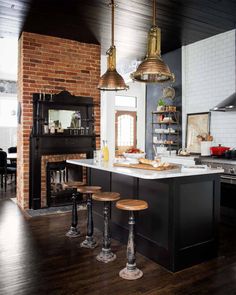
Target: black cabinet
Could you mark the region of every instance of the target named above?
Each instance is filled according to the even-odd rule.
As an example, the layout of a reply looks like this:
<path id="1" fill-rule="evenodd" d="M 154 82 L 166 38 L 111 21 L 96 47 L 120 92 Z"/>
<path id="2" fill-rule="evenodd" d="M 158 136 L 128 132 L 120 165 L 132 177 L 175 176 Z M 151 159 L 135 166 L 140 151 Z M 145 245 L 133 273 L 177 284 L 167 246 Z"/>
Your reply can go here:
<path id="1" fill-rule="evenodd" d="M 121 193 L 121 199 L 128 198 L 133 198 L 142 199 L 148 202 L 149 208 L 136 214 L 137 218 L 137 226 L 136 245 L 139 252 L 174 272 L 212 258 L 217 256 L 219 215 L 220 203 L 220 176 L 216 174 L 197 176 L 181 177 L 156 180 L 140 179 L 116 173 L 112 173 L 96 169 L 89 169 L 90 183 L 93 185 L 100 185 L 108 190 Z M 128 225 L 128 212 L 116 209 L 113 203 L 112 220 L 112 236 L 124 243 L 127 243 Z M 103 217 L 101 208 L 98 209 L 98 205 L 94 203 L 94 212 L 95 226 L 102 230 L 103 228 Z"/>

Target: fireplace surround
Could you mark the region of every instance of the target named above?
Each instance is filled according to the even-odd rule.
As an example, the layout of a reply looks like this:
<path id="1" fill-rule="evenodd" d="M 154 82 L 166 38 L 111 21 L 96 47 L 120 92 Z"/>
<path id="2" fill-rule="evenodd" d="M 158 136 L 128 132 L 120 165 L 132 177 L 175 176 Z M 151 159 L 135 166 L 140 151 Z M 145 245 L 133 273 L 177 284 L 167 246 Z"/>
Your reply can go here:
<path id="1" fill-rule="evenodd" d="M 93 152 L 96 148 L 96 136 L 94 129 L 94 106 L 93 99 L 90 97 L 75 96 L 66 91 L 63 91 L 56 95 L 46 94 L 42 98 L 42 93 L 37 93 L 33 94 L 33 124 L 30 139 L 30 203 L 30 208 L 35 209 L 50 206 L 50 203 L 47 202 L 46 191 L 47 163 L 50 162 L 64 161 L 69 158 L 79 158 L 84 157 L 89 158 L 93 158 Z M 81 127 L 75 132 L 76 128 L 73 128 L 73 132 L 70 131 L 70 125 L 66 130 L 51 134 L 48 131 L 45 135 L 44 123 L 49 121 L 49 110 L 60 110 L 80 112 L 81 116 Z M 78 173 L 79 179 L 73 179 L 76 180 L 80 180 L 84 173 Z M 81 128 L 88 131 L 85 133 L 81 134 Z"/>

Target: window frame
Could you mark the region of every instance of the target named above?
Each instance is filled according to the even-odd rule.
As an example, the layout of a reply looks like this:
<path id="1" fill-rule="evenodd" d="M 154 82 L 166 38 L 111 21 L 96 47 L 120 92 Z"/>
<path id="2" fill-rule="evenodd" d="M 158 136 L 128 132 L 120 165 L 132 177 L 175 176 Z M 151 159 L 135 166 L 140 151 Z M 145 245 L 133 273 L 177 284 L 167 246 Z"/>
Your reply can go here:
<path id="1" fill-rule="evenodd" d="M 17 94 L 15 93 L 0 93 L 0 101 L 5 100 L 10 101 L 14 101 L 16 104 L 16 112 L 15 116 L 16 118 L 16 122 L 14 126 L 12 125 L 1 125 L 0 123 L 0 127 L 3 128 L 17 128 L 18 122 L 17 118 L 18 104 Z"/>

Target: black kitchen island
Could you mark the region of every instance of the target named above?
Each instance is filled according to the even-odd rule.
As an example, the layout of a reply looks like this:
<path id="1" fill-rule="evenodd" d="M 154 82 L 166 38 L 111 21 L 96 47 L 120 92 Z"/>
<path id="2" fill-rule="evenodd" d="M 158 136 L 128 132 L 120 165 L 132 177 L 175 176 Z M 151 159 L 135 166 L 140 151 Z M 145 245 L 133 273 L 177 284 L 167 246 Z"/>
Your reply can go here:
<path id="1" fill-rule="evenodd" d="M 139 198 L 148 202 L 149 206 L 147 210 L 138 213 L 137 220 L 137 224 L 136 247 L 139 252 L 160 264 L 169 270 L 175 272 L 182 269 L 207 260 L 217 256 L 218 242 L 218 232 L 220 201 L 220 177 L 219 175 L 222 171 L 218 169 L 208 169 L 204 171 L 184 172 L 179 169 L 160 172 L 117 167 L 113 167 L 112 163 L 98 164 L 94 164 L 92 160 L 68 160 L 69 163 L 87 167 L 87 171 L 88 183 L 92 185 L 100 185 L 104 191 L 120 192 L 121 199 L 128 198 Z M 128 212 L 124 212 L 116 209 L 114 204 L 112 210 L 111 223 L 112 237 L 126 244 L 128 235 Z M 103 204 L 100 202 L 93 202 L 94 224 L 98 229 L 103 230 Z"/>

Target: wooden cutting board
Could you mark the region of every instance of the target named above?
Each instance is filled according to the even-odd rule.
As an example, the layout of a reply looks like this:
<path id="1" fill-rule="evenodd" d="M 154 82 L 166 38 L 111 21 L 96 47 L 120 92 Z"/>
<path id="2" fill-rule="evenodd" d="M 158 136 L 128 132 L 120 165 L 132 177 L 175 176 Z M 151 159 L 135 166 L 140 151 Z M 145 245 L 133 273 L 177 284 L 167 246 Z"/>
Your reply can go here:
<path id="1" fill-rule="evenodd" d="M 177 165 L 173 165 L 171 164 L 167 167 L 154 167 L 150 165 L 144 164 L 132 164 L 118 163 L 114 163 L 113 166 L 118 167 L 122 167 L 131 168 L 147 170 L 158 171 L 162 171 L 166 170 L 177 169 L 178 167 Z"/>

